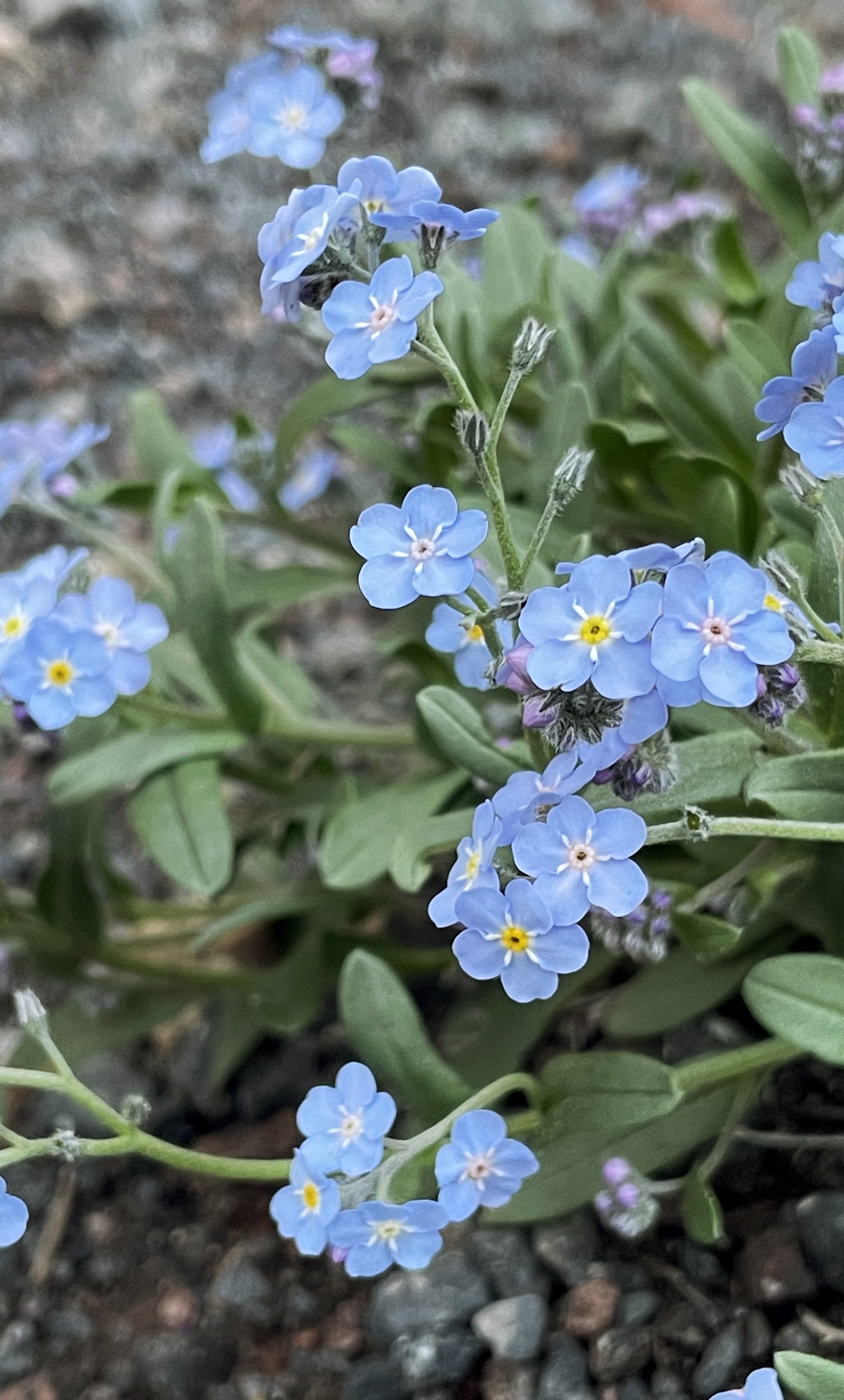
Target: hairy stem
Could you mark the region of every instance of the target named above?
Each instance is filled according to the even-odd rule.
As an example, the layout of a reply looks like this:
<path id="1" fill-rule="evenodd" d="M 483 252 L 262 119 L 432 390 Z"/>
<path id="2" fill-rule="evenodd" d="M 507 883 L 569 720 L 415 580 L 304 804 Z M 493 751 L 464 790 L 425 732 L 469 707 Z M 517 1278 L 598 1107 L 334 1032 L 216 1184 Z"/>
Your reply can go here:
<path id="1" fill-rule="evenodd" d="M 654 845 L 677 841 L 706 839 L 727 836 L 844 843 L 844 823 L 790 820 L 749 817 L 706 817 L 698 830 L 691 829 L 686 819 L 650 826 L 646 839 L 646 845 Z"/>

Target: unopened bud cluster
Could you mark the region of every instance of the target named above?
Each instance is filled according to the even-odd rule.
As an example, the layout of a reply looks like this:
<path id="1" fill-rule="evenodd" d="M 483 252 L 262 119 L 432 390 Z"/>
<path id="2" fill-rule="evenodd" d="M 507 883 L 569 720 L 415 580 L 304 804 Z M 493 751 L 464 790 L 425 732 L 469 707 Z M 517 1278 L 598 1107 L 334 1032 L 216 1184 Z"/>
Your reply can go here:
<path id="1" fill-rule="evenodd" d="M 667 954 L 672 928 L 670 913 L 673 899 L 666 891 L 656 888 L 651 890 L 646 900 L 625 917 L 616 917 L 599 908 L 593 908 L 591 915 L 591 929 L 593 936 L 610 952 L 627 954 L 635 963 L 661 962 Z"/>

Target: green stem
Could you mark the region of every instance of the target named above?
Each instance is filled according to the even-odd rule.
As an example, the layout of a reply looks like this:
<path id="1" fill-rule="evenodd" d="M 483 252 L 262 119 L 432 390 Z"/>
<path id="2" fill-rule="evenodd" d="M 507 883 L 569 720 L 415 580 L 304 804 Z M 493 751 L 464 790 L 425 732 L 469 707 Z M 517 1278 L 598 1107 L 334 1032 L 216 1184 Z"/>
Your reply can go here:
<path id="1" fill-rule="evenodd" d="M 550 529 L 558 512 L 558 507 L 556 498 L 552 488 L 535 531 L 521 565 L 521 576 L 519 586 L 523 587 L 529 571 L 544 543 Z"/>
<path id="2" fill-rule="evenodd" d="M 844 644 L 831 632 L 829 639 L 822 641 L 810 641 L 803 644 L 799 649 L 797 658 L 800 663 L 828 664 L 844 669 Z"/>
<path id="3" fill-rule="evenodd" d="M 239 989 L 254 993 L 257 989 L 255 974 L 251 972 L 226 971 L 194 964 L 180 965 L 172 963 L 156 962 L 121 952 L 115 945 L 106 944 L 99 947 L 93 956 L 92 961 L 118 970 L 149 979 L 185 985 L 209 992 Z"/>
<path id="4" fill-rule="evenodd" d="M 819 512 L 820 517 L 829 539 L 837 565 L 837 581 L 839 620 L 844 625 L 844 539 L 835 519 L 825 504 L 821 504 Z"/>
<path id="5" fill-rule="evenodd" d="M 802 587 L 796 585 L 791 591 L 790 595 L 825 643 L 841 647 L 841 642 L 840 636 L 834 632 L 813 608 L 806 597 Z"/>
<path id="6" fill-rule="evenodd" d="M 681 913 L 694 913 L 705 907 L 713 901 L 728 893 L 750 873 L 765 863 L 773 853 L 774 848 L 771 842 L 761 841 L 749 855 L 721 876 L 698 889 L 693 896 L 678 906 Z"/>
<path id="7" fill-rule="evenodd" d="M 691 831 L 686 819 L 650 826 L 646 839 L 646 845 L 664 844 L 669 842 L 730 836 L 737 837 L 756 837 L 783 840 L 799 840 L 844 843 L 844 823 L 786 820 L 749 817 L 708 817 L 703 830 Z"/>
<path id="8" fill-rule="evenodd" d="M 799 1056 L 804 1052 L 780 1039 L 772 1038 L 749 1046 L 719 1054 L 697 1058 L 673 1070 L 673 1077 L 677 1088 L 685 1094 L 692 1094 L 749 1074 L 764 1072 L 782 1065 Z"/>
<path id="9" fill-rule="evenodd" d="M 510 405 L 524 373 L 511 367 L 506 383 L 495 409 L 489 427 L 489 442 L 492 448 L 496 449 Z"/>
<path id="10" fill-rule="evenodd" d="M 698 1165 L 698 1171 L 703 1180 L 708 1181 L 716 1172 L 729 1152 L 730 1147 L 741 1121 L 757 1094 L 759 1087 L 759 1072 L 750 1072 L 740 1077 L 728 1116 L 711 1150 Z"/>

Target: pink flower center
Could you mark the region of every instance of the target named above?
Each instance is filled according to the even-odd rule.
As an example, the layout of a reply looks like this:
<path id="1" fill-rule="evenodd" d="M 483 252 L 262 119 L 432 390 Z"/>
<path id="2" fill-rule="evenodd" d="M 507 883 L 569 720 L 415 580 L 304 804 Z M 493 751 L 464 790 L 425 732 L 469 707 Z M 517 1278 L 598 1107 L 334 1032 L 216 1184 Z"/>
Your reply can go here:
<path id="1" fill-rule="evenodd" d="M 429 539 L 424 538 L 414 540 L 411 544 L 409 550 L 410 557 L 418 563 L 424 562 L 435 555 L 436 549 L 434 542 Z"/>
<path id="2" fill-rule="evenodd" d="M 394 320 L 396 316 L 395 306 L 388 304 L 377 304 L 369 316 L 369 327 L 373 334 L 379 334 L 387 328 Z"/>
<path id="3" fill-rule="evenodd" d="M 715 616 L 709 616 L 702 625 L 702 633 L 705 640 L 709 645 L 715 646 L 728 644 L 731 636 L 731 626 L 726 620 Z"/>
<path id="4" fill-rule="evenodd" d="M 570 845 L 568 853 L 568 864 L 575 869 L 589 869 L 595 862 L 596 856 L 592 847 L 585 843 L 577 842 Z"/>

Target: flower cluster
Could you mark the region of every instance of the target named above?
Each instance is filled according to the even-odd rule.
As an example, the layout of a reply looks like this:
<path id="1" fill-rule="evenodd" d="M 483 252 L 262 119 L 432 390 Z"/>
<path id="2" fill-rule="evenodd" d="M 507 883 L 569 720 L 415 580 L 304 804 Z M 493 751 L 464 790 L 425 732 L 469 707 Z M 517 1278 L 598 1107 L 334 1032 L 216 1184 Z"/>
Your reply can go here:
<path id="1" fill-rule="evenodd" d="M 826 232 L 819 239 L 818 259 L 799 262 L 784 292 L 789 303 L 815 312 L 816 325 L 806 340 L 797 346 L 792 357 L 790 376 L 777 376 L 765 384 L 755 410 L 757 418 L 768 425 L 757 435 L 762 441 L 781 433 L 812 475 L 822 480 L 844 475 L 844 376 L 839 374 L 839 356 L 844 350 L 844 236 Z"/>
<path id="2" fill-rule="evenodd" d="M 0 692 L 25 706 L 25 712 L 45 731 L 64 727 L 78 715 L 97 716 L 109 709 L 119 695 L 134 695 L 149 683 L 151 668 L 146 652 L 168 635 L 168 624 L 155 604 L 137 602 L 128 582 L 103 576 L 94 583 L 87 594 L 71 593 L 59 597 L 59 587 L 88 553 L 81 549 L 71 555 L 59 545 L 14 572 L 0 575 Z"/>
<path id="3" fill-rule="evenodd" d="M 636 962 L 660 962 L 666 957 L 672 929 L 670 914 L 673 900 L 665 890 L 651 889 L 646 900 L 623 918 L 615 917 L 598 908 L 591 910 L 590 927 L 592 935 L 610 952 L 623 953 Z"/>
<path id="4" fill-rule="evenodd" d="M 703 219 L 722 220 L 730 216 L 730 206 L 719 196 L 706 192 L 680 192 L 666 199 L 649 203 L 643 202 L 643 193 L 650 178 L 635 167 L 621 162 L 601 170 L 573 195 L 572 205 L 579 228 L 560 239 L 560 250 L 587 266 L 598 267 L 601 260 L 601 250 L 623 234 L 629 234 L 634 247 L 645 249 L 657 238 L 682 224 L 694 223 Z"/>
<path id="5" fill-rule="evenodd" d="M 634 1239 L 645 1233 L 659 1216 L 659 1204 L 649 1189 L 652 1184 L 625 1159 L 616 1157 L 605 1162 L 601 1173 L 605 1186 L 595 1197 L 593 1203 L 598 1216 L 607 1227 L 625 1238 Z"/>
<path id="6" fill-rule="evenodd" d="M 376 155 L 348 160 L 339 169 L 336 185 L 317 184 L 293 190 L 272 221 L 262 226 L 257 248 L 264 267 L 261 279 L 262 310 L 276 320 L 297 321 L 303 304 L 322 311 L 323 322 L 333 337 L 326 352 L 326 361 L 340 378 L 353 379 L 362 376 L 372 365 L 403 358 L 418 334 L 418 318 L 444 288 L 433 270 L 445 246 L 481 236 L 499 215 L 485 208 L 467 213 L 440 201 L 442 190 L 431 172 L 413 165 L 397 172 L 389 160 Z M 381 244 L 413 240 L 417 242 L 424 271 L 415 275 L 408 256 L 388 258 L 378 266 Z"/>
<path id="7" fill-rule="evenodd" d="M 13 420 L 0 423 L 0 517 L 18 496 L 45 491 L 54 496 L 72 496 L 78 488 L 76 478 L 66 469 L 91 447 L 105 440 L 110 434 L 110 428 L 86 422 L 71 430 L 60 419 L 46 418 L 34 424 Z"/>
<path id="8" fill-rule="evenodd" d="M 400 1204 L 382 1199 L 361 1199 L 361 1191 L 377 1188 L 377 1172 L 385 1153 L 384 1137 L 395 1120 L 396 1104 L 389 1094 L 379 1091 L 367 1066 L 354 1062 L 341 1068 L 334 1088 L 319 1086 L 310 1091 L 298 1110 L 297 1123 L 306 1139 L 294 1157 L 289 1184 L 274 1194 L 269 1209 L 282 1237 L 293 1239 L 302 1254 L 319 1255 L 329 1246 L 332 1256 L 352 1277 L 371 1277 L 382 1273 L 394 1263 L 408 1269 L 424 1269 L 442 1245 L 441 1231 L 449 1221 L 465 1221 L 479 1206 L 495 1207 L 507 1204 L 527 1176 L 539 1169 L 536 1157 L 525 1145 L 508 1138 L 505 1119 L 490 1110 L 472 1110 L 456 1118 L 449 1142 L 439 1148 L 434 1169 L 439 1189 L 438 1200 L 413 1200 Z M 343 1209 L 345 1183 L 354 1179 L 358 1183 L 350 1193 L 356 1204 Z M 336 1172 L 344 1179 L 340 1184 L 331 1176 Z"/>
<path id="9" fill-rule="evenodd" d="M 223 90 L 212 97 L 209 103 L 209 134 L 200 147 L 200 158 L 209 163 L 246 150 L 258 156 L 274 156 L 293 169 L 311 170 L 323 156 L 326 139 L 338 129 L 346 113 L 338 94 L 326 89 L 325 78 L 316 63 L 322 60 L 328 78 L 349 80 L 361 90 L 364 106 L 376 107 L 382 80 L 373 65 L 378 45 L 371 39 L 356 40 L 344 32 L 309 33 L 293 26 L 283 26 L 266 37 L 273 51 L 228 69 Z"/>
<path id="10" fill-rule="evenodd" d="M 813 104 L 802 103 L 792 107 L 791 116 L 798 140 L 798 162 L 801 174 L 806 183 L 823 192 L 834 192 L 838 188 L 844 168 L 844 66 L 839 64 L 821 74 L 817 101 Z"/>

